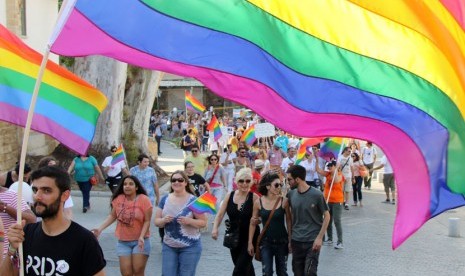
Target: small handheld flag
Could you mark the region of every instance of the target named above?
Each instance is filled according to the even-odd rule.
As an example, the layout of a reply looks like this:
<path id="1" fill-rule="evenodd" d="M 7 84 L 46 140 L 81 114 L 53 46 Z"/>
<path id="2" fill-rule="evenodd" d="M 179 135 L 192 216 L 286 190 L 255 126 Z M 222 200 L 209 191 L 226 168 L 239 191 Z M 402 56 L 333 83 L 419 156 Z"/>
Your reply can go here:
<path id="1" fill-rule="evenodd" d="M 210 122 L 207 126 L 207 130 L 212 131 L 214 135 L 214 138 L 215 142 L 219 140 L 221 138 L 222 134 L 219 123 L 216 116 L 214 114 Z"/>
<path id="2" fill-rule="evenodd" d="M 121 143 L 120 145 L 112 156 L 112 158 L 111 165 L 115 165 L 121 162 L 124 162 L 126 158 L 123 146 Z"/>
<path id="3" fill-rule="evenodd" d="M 327 138 L 324 143 L 320 149 L 320 157 L 324 158 L 325 160 L 329 161 L 334 158 L 335 159 L 337 159 L 338 155 L 339 155 L 343 139 L 338 137 L 333 137 L 335 138 Z"/>
<path id="4" fill-rule="evenodd" d="M 205 110 L 206 109 L 204 105 L 198 100 L 189 92 L 186 89 L 185 94 L 185 102 L 186 108 L 195 112 L 199 113 L 203 113 Z"/>
<path id="5" fill-rule="evenodd" d="M 245 130 L 241 137 L 240 141 L 242 141 L 246 142 L 246 144 L 250 146 L 251 145 L 255 142 L 257 138 L 256 139 L 255 132 L 255 128 L 253 124 L 252 126 L 251 126 Z"/>
<path id="6" fill-rule="evenodd" d="M 203 194 L 190 204 L 188 207 L 192 212 L 199 214 L 205 213 L 216 214 L 217 211 L 215 206 L 217 199 L 216 197 L 211 194 L 207 192 Z"/>

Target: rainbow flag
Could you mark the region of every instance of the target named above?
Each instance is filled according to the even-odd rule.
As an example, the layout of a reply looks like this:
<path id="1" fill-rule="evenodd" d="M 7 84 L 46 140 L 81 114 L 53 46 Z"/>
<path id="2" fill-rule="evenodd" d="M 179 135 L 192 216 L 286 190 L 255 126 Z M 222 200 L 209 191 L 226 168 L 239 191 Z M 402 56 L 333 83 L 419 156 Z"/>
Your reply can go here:
<path id="1" fill-rule="evenodd" d="M 252 125 L 244 131 L 241 137 L 240 141 L 245 141 L 248 146 L 252 145 L 256 140 L 257 139 L 255 135 L 255 129 L 254 125 Z"/>
<path id="2" fill-rule="evenodd" d="M 318 144 L 324 140 L 324 138 L 303 138 L 299 145 L 298 152 L 297 150 L 296 165 L 298 165 L 304 158 L 306 153 L 312 154 L 312 146 Z"/>
<path id="3" fill-rule="evenodd" d="M 121 146 L 119 146 L 114 154 L 112 154 L 112 158 L 111 165 L 115 165 L 121 162 L 125 162 L 126 158 L 125 152 L 122 144 L 119 145 Z"/>
<path id="4" fill-rule="evenodd" d="M 463 66 L 465 59 L 463 4 L 458 0 L 416 1 L 407 0 L 387 1 L 292 0 L 282 1 L 254 0 L 243 1 L 223 0 L 182 1 L 128 0 L 70 0 L 51 40 L 52 51 L 61 55 L 76 56 L 100 54 L 143 67 L 195 78 L 220 96 L 249 108 L 277 127 L 301 137 L 354 137 L 369 140 L 380 146 L 387 155 L 395 171 L 398 196 L 398 208 L 391 245 L 396 248 L 431 218 L 447 210 L 465 205 L 465 186 L 462 175 L 462 160 L 465 155 L 465 77 Z M 415 174 L 411 170 L 411 164 L 416 164 Z"/>
<path id="5" fill-rule="evenodd" d="M 212 131 L 214 136 L 214 140 L 215 142 L 219 140 L 221 138 L 222 134 L 220 126 L 218 121 L 216 115 L 213 115 L 210 122 L 207 126 L 207 130 Z"/>
<path id="6" fill-rule="evenodd" d="M 216 214 L 217 211 L 215 206 L 217 199 L 216 197 L 211 194 L 207 192 L 203 194 L 190 204 L 187 208 L 188 208 L 193 212 L 199 214 L 205 213 Z"/>
<path id="7" fill-rule="evenodd" d="M 203 113 L 205 110 L 206 109 L 204 105 L 192 95 L 189 91 L 185 91 L 185 102 L 186 108 L 195 112 L 199 113 Z"/>
<path id="8" fill-rule="evenodd" d="M 336 159 L 336 161 L 338 157 L 341 152 L 341 146 L 343 142 L 343 139 L 338 137 L 333 137 L 335 138 L 326 138 L 320 148 L 319 155 L 319 156 L 323 158 L 327 161 L 329 161 L 332 159 Z"/>
<path id="9" fill-rule="evenodd" d="M 69 148 L 83 155 L 87 150 L 93 138 L 98 117 L 107 104 L 106 96 L 64 68 L 51 61 L 48 61 L 38 96 L 31 128 L 37 131 L 51 136 Z M 42 59 L 42 55 L 30 48 L 4 27 L 0 24 L 0 120 L 21 126 L 25 126 L 34 87 Z"/>

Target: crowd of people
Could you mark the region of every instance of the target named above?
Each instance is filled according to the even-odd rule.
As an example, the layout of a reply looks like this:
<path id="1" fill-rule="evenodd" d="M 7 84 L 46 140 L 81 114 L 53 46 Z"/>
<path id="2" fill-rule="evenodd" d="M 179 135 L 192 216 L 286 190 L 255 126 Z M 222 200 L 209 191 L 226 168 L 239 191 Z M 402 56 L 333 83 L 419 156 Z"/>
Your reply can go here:
<path id="1" fill-rule="evenodd" d="M 137 165 L 128 170 L 125 162 L 112 164 L 112 155 L 108 156 L 100 166 L 94 156 L 80 155 L 73 159 L 67 171 L 62 170 L 53 158 L 44 158 L 35 170 L 25 165 L 23 182 L 32 190 L 33 199 L 17 202 L 16 193 L 6 188 L 18 181 L 19 167 L 0 175 L 0 220 L 6 231 L 3 254 L 10 256 L 2 262 L 2 275 L 15 275 L 17 251 L 20 241 L 25 245 L 25 257 L 35 262 L 35 256 L 60 256 L 61 252 L 51 252 L 35 248 L 45 242 L 62 243 L 62 236 L 77 235 L 75 249 L 94 252 L 85 259 L 93 258 L 89 265 L 81 265 L 75 256 L 68 256 L 53 265 L 53 270 L 59 273 L 79 271 L 86 275 L 98 275 L 103 272 L 105 261 L 97 239 L 106 228 L 116 221 L 116 250 L 122 275 L 144 275 L 151 249 L 150 244 L 151 226 L 156 225 L 162 241 L 162 275 L 194 275 L 202 253 L 201 233 L 209 230 L 208 224 L 209 216 L 192 212 L 187 206 L 207 191 L 216 198 L 216 216 L 212 217 L 211 237 L 218 240 L 220 226 L 227 214 L 224 246 L 228 248 L 234 268 L 232 275 L 255 275 L 253 261 L 254 256 L 261 261 L 263 275 L 288 275 L 287 266 L 288 255 L 292 252 L 292 271 L 294 275 L 317 275 L 320 248 L 324 245 L 344 249 L 342 219 L 352 196 L 352 206 L 363 207 L 362 186 L 371 189 L 371 173 L 384 167 L 385 178 L 386 203 L 395 204 L 395 187 L 392 169 L 386 157 L 382 157 L 380 165 L 375 166 L 377 152 L 370 141 L 361 149 L 359 140 L 351 140 L 348 146 L 343 148 L 338 159 L 326 160 L 320 157 L 318 144 L 313 146 L 297 164 L 297 151 L 300 140 L 279 130 L 276 136 L 258 140 L 251 146 L 240 140 L 244 128 L 239 125 L 225 145 L 203 147 L 205 135 L 211 143 L 209 134 L 190 126 L 182 137 L 182 147 L 185 155 L 184 170 L 174 172 L 170 177 L 170 193 L 160 196 L 157 176 L 147 155 L 141 154 L 137 160 Z M 91 207 L 90 191 L 93 185 L 92 178 L 101 183 L 105 182 L 112 193 L 109 216 L 99 226 L 89 231 L 71 221 L 72 213 L 67 212 L 73 204 L 70 194 L 70 179 L 71 175 L 79 186 L 83 200 L 82 212 L 87 213 Z M 15 224 L 17 205 L 22 208 L 26 226 Z M 45 271 L 51 271 L 50 264 L 38 263 L 27 267 L 27 271 L 36 271 L 42 266 Z M 336 241 L 333 237 L 333 224 L 336 229 Z M 117 149 L 111 146 L 110 150 L 113 154 Z M 91 237 L 89 242 L 81 242 Z"/>

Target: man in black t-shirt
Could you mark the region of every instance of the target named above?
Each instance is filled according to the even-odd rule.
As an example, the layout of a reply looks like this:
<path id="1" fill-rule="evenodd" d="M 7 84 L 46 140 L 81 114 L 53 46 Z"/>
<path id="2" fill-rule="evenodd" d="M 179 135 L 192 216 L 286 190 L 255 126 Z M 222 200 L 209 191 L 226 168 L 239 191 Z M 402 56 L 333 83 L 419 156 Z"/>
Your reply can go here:
<path id="1" fill-rule="evenodd" d="M 17 250 L 21 242 L 23 242 L 24 262 L 24 269 L 25 275 L 105 275 L 103 270 L 106 264 L 101 247 L 92 233 L 78 224 L 68 219 L 63 213 L 64 203 L 70 196 L 70 182 L 69 175 L 61 168 L 54 166 L 47 166 L 34 171 L 31 176 L 32 186 L 34 194 L 34 201 L 33 212 L 43 220 L 34 224 L 30 224 L 23 228 L 20 224 L 13 224 L 8 231 L 9 244 L 8 253 L 9 257 L 5 258 L 0 268 L 0 275 L 18 275 L 18 257 Z"/>

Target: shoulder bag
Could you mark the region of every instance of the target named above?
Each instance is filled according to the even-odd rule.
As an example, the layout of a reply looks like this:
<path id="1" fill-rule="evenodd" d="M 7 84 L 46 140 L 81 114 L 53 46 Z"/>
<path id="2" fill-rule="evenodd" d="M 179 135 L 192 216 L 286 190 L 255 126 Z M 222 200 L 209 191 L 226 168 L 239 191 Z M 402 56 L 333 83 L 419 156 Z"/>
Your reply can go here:
<path id="1" fill-rule="evenodd" d="M 271 219 L 274 213 L 279 202 L 281 201 L 282 197 L 279 197 L 276 201 L 273 208 L 272 212 L 271 212 L 267 221 L 257 240 L 256 246 L 255 249 L 255 254 L 254 256 L 255 260 L 259 261 L 261 262 L 262 260 L 260 247 L 260 243 L 271 221 Z"/>
<path id="2" fill-rule="evenodd" d="M 233 226 L 229 219 L 225 220 L 226 230 L 224 237 L 223 246 L 228 247 L 226 248 L 234 249 L 238 247 L 239 243 L 239 238 L 240 232 L 239 234 L 240 228 L 240 223 L 236 223 L 235 227 L 233 227 Z M 249 192 L 245 200 L 243 205 L 242 205 L 240 210 L 240 214 L 242 214 L 244 207 L 244 206 L 249 198 L 250 192 Z M 233 201 L 233 196 L 229 199 Z"/>

